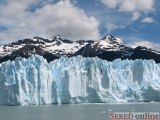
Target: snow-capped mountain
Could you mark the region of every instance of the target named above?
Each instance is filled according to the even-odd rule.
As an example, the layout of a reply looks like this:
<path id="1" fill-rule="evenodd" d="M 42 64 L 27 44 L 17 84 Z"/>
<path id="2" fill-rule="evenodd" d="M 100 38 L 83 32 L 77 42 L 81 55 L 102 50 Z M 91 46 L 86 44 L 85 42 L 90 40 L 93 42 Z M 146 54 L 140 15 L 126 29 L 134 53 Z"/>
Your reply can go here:
<path id="1" fill-rule="evenodd" d="M 32 55 L 37 54 L 42 56 L 48 60 L 49 62 L 61 57 L 62 56 L 66 56 L 70 57 L 74 56 L 81 55 L 85 57 L 94 57 L 96 56 L 103 59 L 110 61 L 112 61 L 118 58 L 125 59 L 153 59 L 158 63 L 160 63 L 160 52 L 142 47 L 132 48 L 126 45 L 122 40 L 111 35 L 108 35 L 99 40 L 95 41 L 91 40 L 83 40 L 73 41 L 65 39 L 63 39 L 58 35 L 51 39 L 46 39 L 38 37 L 29 38 L 17 41 L 6 45 L 0 46 L 0 63 L 9 60 L 13 60 L 17 57 L 23 57 L 27 58 Z"/>

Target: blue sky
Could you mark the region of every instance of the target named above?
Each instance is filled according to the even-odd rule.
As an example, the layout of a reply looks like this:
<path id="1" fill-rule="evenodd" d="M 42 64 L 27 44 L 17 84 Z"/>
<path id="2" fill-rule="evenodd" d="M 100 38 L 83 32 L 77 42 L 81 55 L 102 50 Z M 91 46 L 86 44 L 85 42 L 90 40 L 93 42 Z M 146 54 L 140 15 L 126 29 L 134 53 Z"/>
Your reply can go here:
<path id="1" fill-rule="evenodd" d="M 55 35 L 60 34 L 62 37 L 74 40 L 81 39 L 92 39 L 97 40 L 103 36 L 107 34 L 111 34 L 117 37 L 121 38 L 128 44 L 132 46 L 136 46 L 141 45 L 157 49 L 160 49 L 160 12 L 160 0 L 60 0 L 20 0 L 0 0 L 0 45 L 28 37 L 39 36 L 49 38 L 51 38 Z"/>
<path id="2" fill-rule="evenodd" d="M 154 4 L 151 7 L 151 9 L 150 8 L 147 8 L 151 10 L 147 12 L 148 13 L 145 13 L 145 9 L 143 12 L 140 11 L 141 16 L 135 20 L 132 20 L 132 14 L 137 10 L 129 11 L 119 11 L 118 8 L 110 8 L 105 5 L 99 1 L 93 0 L 86 0 L 85 2 L 81 0 L 78 0 L 77 4 L 79 7 L 84 9 L 86 13 L 97 18 L 101 21 L 99 30 L 100 28 L 101 35 L 104 35 L 108 33 L 117 36 L 124 39 L 127 43 L 131 43 L 135 41 L 145 40 L 153 42 L 158 44 L 159 43 L 160 43 L 160 2 L 159 0 L 152 0 Z M 114 30 L 114 26 L 112 29 L 113 30 L 107 30 L 106 26 L 107 20 L 112 22 L 109 23 L 117 26 Z M 148 18 L 148 21 L 142 21 L 146 18 Z M 106 2 L 110 1 L 111 0 L 106 0 Z M 127 0 L 130 1 L 135 1 L 133 0 Z M 148 2 L 144 0 L 144 2 L 145 2 L 147 3 Z M 95 1 L 97 2 L 92 2 Z M 92 7 L 87 7 L 90 6 Z"/>

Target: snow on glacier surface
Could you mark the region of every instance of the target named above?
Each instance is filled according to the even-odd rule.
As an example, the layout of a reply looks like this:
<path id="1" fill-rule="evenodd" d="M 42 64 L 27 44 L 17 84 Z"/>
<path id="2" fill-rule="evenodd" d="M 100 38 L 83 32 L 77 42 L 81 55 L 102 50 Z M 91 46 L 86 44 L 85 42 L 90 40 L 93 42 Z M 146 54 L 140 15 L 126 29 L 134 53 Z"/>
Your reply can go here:
<path id="1" fill-rule="evenodd" d="M 14 61 L 9 61 L 0 64 L 0 105 L 35 105 L 50 104 L 77 103 L 100 103 L 105 102 L 109 103 L 130 102 L 150 101 L 159 102 L 160 100 L 160 64 L 156 64 L 153 60 L 125 60 L 121 61 L 120 59 L 115 60 L 112 62 L 108 62 L 104 60 L 97 58 L 84 58 L 80 56 L 68 58 L 62 57 L 56 60 L 49 63 L 42 57 L 35 55 L 37 56 L 32 56 L 27 59 L 22 58 L 18 58 Z"/>

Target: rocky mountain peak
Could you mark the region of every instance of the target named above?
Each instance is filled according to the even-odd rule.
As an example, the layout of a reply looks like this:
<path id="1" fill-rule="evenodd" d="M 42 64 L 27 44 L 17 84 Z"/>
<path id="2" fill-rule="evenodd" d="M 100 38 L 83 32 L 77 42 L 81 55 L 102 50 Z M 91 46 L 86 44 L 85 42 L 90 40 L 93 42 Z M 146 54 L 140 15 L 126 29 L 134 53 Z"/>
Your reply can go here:
<path id="1" fill-rule="evenodd" d="M 110 44 L 118 44 L 116 43 L 120 44 L 124 44 L 123 40 L 118 38 L 113 37 L 115 36 L 109 35 L 104 36 L 101 40 L 104 41 L 105 41 Z"/>

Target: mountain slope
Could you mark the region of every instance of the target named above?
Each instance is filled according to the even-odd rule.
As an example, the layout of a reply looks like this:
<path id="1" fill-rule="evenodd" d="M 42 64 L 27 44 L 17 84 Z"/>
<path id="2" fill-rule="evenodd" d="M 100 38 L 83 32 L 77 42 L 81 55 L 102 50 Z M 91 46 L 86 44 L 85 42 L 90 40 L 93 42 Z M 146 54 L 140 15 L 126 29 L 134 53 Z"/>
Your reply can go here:
<path id="1" fill-rule="evenodd" d="M 111 35 L 108 35 L 97 41 L 90 40 L 84 41 L 86 40 L 79 40 L 74 42 L 66 39 L 63 39 L 58 35 L 51 39 L 46 39 L 38 37 L 29 38 L 17 41 L 6 45 L 0 46 L 0 63 L 4 62 L 8 60 L 13 60 L 17 57 L 22 57 L 27 58 L 32 55 L 37 54 L 42 56 L 47 59 L 48 62 L 52 61 L 61 57 L 62 56 L 66 56 L 70 57 L 74 56 L 81 55 L 85 57 L 94 57 L 96 56 L 100 58 L 105 60 L 112 61 L 118 58 L 125 59 L 152 59 L 156 61 L 154 62 L 160 63 L 160 52 L 142 47 L 132 48 L 126 45 L 122 40 Z"/>

